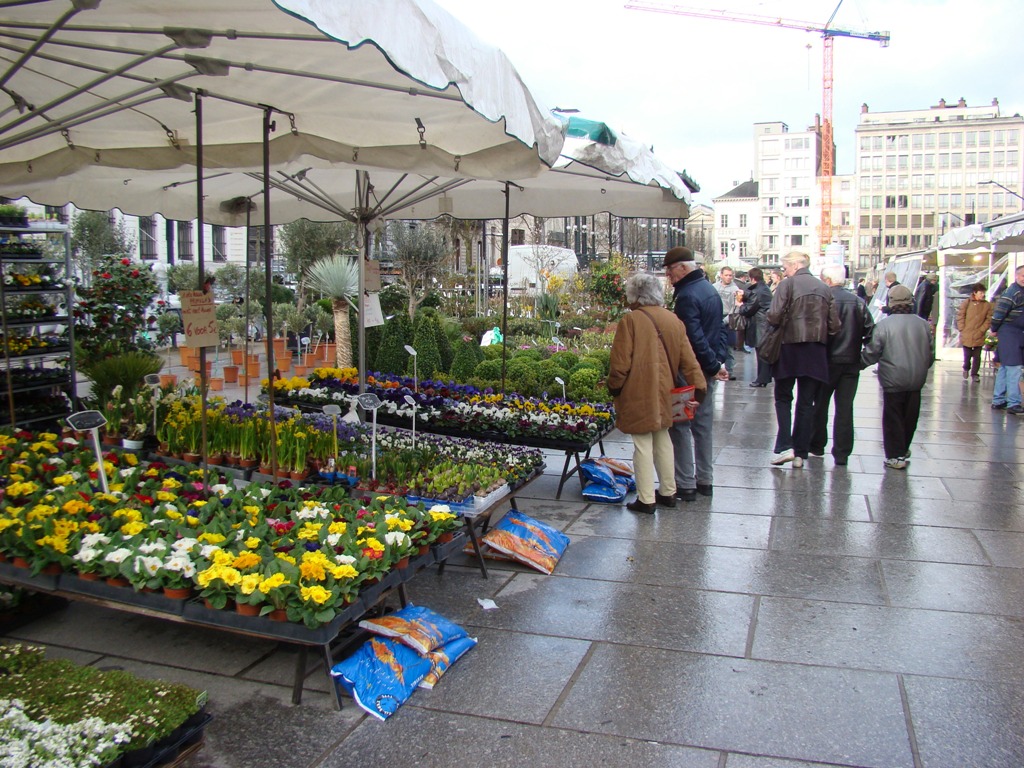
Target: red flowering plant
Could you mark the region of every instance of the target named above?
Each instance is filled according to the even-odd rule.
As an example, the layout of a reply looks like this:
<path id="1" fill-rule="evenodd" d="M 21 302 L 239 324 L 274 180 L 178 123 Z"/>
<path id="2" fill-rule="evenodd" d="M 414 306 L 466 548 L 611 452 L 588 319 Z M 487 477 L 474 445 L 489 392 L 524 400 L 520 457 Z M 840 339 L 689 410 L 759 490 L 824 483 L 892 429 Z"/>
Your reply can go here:
<path id="1" fill-rule="evenodd" d="M 595 303 L 607 311 L 609 319 L 616 319 L 622 314 L 626 307 L 625 287 L 628 269 L 624 262 L 617 260 L 606 262 L 596 262 L 591 265 L 591 274 L 587 288 Z"/>
<path id="2" fill-rule="evenodd" d="M 74 312 L 76 344 L 80 345 L 81 351 L 92 357 L 109 355 L 134 350 L 151 350 L 154 346 L 152 329 L 156 322 L 155 313 L 151 311 L 151 305 L 158 290 L 151 266 L 124 258 L 106 257 L 93 272 L 91 285 L 77 289 L 78 299 Z"/>

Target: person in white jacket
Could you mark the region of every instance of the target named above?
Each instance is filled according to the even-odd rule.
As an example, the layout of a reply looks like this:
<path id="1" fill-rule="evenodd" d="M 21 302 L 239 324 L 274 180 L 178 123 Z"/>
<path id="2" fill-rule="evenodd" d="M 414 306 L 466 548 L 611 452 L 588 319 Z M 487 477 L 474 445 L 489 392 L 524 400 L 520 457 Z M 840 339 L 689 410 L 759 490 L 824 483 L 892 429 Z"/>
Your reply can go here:
<path id="1" fill-rule="evenodd" d="M 921 392 L 934 359 L 930 326 L 928 321 L 914 314 L 913 293 L 904 285 L 895 285 L 890 288 L 888 296 L 888 314 L 876 324 L 869 344 L 861 352 L 862 369 L 878 362 L 878 378 L 883 390 L 883 439 L 886 469 L 904 470 L 911 454 L 910 446 L 917 427 L 921 403 Z"/>

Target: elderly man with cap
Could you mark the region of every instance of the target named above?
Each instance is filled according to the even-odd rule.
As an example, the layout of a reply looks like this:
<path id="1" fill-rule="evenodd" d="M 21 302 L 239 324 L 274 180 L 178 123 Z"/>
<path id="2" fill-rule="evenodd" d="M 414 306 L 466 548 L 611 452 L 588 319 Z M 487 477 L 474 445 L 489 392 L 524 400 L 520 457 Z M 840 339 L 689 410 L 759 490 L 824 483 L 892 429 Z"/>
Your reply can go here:
<path id="1" fill-rule="evenodd" d="M 875 325 L 871 340 L 860 353 L 862 368 L 878 362 L 879 382 L 883 390 L 883 441 L 885 456 L 884 466 L 888 469 L 904 470 L 911 454 L 910 447 L 920 415 L 921 392 L 934 359 L 931 331 L 928 322 L 914 314 L 914 295 L 905 285 L 890 286 L 887 299 L 888 314 Z"/>
<path id="2" fill-rule="evenodd" d="M 716 380 L 728 381 L 729 375 L 725 363 L 727 352 L 727 328 L 723 320 L 723 304 L 720 295 L 697 264 L 693 252 L 685 246 L 677 246 L 666 253 L 663 264 L 668 278 L 674 287 L 674 310 L 685 326 L 688 339 L 707 382 L 707 397 L 691 421 L 674 425 L 670 431 L 675 453 L 676 496 L 685 501 L 695 501 L 698 493 L 705 496 L 713 496 L 712 438 L 713 416 L 713 394 Z"/>

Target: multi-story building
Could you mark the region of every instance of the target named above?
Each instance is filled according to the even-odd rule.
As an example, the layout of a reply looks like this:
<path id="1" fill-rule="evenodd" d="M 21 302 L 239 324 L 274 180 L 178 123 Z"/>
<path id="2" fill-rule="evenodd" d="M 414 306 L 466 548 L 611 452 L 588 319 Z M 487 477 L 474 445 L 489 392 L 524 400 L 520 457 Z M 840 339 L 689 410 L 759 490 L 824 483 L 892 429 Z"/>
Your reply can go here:
<path id="1" fill-rule="evenodd" d="M 821 195 L 818 179 L 821 160 L 821 124 L 817 121 L 804 132 L 791 132 L 784 122 L 754 123 L 755 164 L 753 181 L 758 182 L 757 192 L 760 201 L 758 263 L 778 263 L 781 256 L 792 250 L 800 250 L 812 254 L 818 253 L 820 248 L 819 236 Z"/>
<path id="2" fill-rule="evenodd" d="M 871 113 L 864 103 L 856 135 L 856 172 L 859 190 L 856 235 L 862 261 L 869 260 L 876 264 L 901 253 L 933 247 L 946 228 L 981 222 L 1021 209 L 1024 162 L 1021 151 L 1024 140 L 1024 119 L 1019 115 L 1001 116 L 997 98 L 987 107 L 969 107 L 962 97 L 954 106 L 943 101 L 927 109 Z"/>

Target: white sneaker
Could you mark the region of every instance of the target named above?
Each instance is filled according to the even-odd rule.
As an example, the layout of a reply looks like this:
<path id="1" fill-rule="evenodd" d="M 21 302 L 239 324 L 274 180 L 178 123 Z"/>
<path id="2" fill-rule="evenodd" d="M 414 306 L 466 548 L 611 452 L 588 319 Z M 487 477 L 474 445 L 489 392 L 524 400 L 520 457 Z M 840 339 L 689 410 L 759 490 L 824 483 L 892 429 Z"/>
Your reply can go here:
<path id="1" fill-rule="evenodd" d="M 906 461 L 902 458 L 892 458 L 884 460 L 884 464 L 885 468 L 891 469 L 904 470 L 906 467 Z"/>
<path id="2" fill-rule="evenodd" d="M 774 454 L 769 463 L 776 466 L 781 465 L 794 460 L 795 455 L 793 449 L 788 449 Z"/>
<path id="3" fill-rule="evenodd" d="M 803 468 L 804 464 L 804 459 L 798 456 L 793 458 L 792 463 L 793 468 L 798 469 Z"/>

